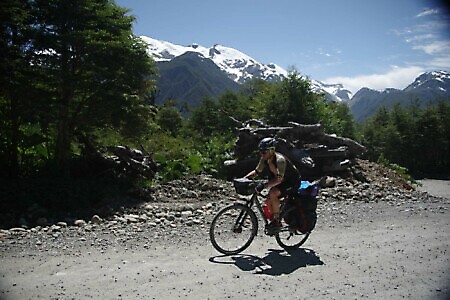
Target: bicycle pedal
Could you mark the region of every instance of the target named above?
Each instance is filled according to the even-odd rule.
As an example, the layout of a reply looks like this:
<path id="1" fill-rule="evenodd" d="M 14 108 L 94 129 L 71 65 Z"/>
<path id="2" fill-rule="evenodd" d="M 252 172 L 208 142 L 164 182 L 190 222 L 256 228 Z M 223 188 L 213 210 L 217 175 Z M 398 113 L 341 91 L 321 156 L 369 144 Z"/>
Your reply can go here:
<path id="1" fill-rule="evenodd" d="M 281 231 L 281 227 L 274 227 L 266 226 L 265 231 L 264 229 L 265 234 L 269 236 L 273 236 L 277 234 Z"/>

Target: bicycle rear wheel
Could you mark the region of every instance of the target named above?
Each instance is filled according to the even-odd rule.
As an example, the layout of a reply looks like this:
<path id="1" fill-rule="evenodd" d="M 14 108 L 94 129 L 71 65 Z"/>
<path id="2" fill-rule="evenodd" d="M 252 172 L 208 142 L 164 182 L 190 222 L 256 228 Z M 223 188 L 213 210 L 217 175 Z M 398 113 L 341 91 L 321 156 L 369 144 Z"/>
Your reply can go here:
<path id="1" fill-rule="evenodd" d="M 298 248 L 305 243 L 308 238 L 311 232 L 303 233 L 299 231 L 286 226 L 282 228 L 282 229 L 279 233 L 275 235 L 275 238 L 278 244 L 283 248 L 288 251 L 293 250 Z"/>
<path id="2" fill-rule="evenodd" d="M 220 252 L 227 255 L 236 254 L 246 249 L 250 245 L 257 233 L 258 227 L 257 219 L 255 213 L 247 206 L 240 204 L 233 204 L 220 210 L 213 219 L 210 226 L 209 234 L 211 242 L 214 248 Z"/>

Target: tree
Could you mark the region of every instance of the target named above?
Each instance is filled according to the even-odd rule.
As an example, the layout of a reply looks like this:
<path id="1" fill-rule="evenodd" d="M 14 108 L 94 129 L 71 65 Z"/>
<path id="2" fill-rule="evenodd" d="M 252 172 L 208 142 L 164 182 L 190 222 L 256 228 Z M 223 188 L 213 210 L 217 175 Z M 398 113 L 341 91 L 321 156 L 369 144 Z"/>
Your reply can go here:
<path id="1" fill-rule="evenodd" d="M 321 122 L 324 126 L 326 131 L 337 134 L 337 135 L 350 138 L 355 139 L 356 133 L 355 124 L 349 108 L 346 103 L 338 102 L 331 102 L 327 103 L 325 113 L 326 118 L 322 118 Z"/>
<path id="2" fill-rule="evenodd" d="M 427 172 L 430 173 L 435 172 L 443 174 L 448 173 L 450 166 L 450 104 L 441 101 L 435 106 L 430 106 L 425 109 L 420 117 L 417 121 L 419 130 L 416 133 L 416 138 L 419 144 L 418 148 L 419 152 L 417 153 L 419 169 L 423 172 Z"/>
<path id="3" fill-rule="evenodd" d="M 0 59 L 0 136 L 1 168 L 10 170 L 9 175 L 18 176 L 19 169 L 29 156 L 33 162 L 38 157 L 56 160 L 62 173 L 68 174 L 68 161 L 72 156 L 77 141 L 92 142 L 96 141 L 95 132 L 101 128 L 109 128 L 127 136 L 138 135 L 145 131 L 151 111 L 149 102 L 154 83 L 151 79 L 155 72 L 153 62 L 147 55 L 144 43 L 132 34 L 131 27 L 134 17 L 127 16 L 127 10 L 118 7 L 113 1 L 103 0 L 5 0 L 0 3 L 0 48 L 2 55 Z M 35 169 L 31 162 L 27 169 Z"/>
<path id="4" fill-rule="evenodd" d="M 220 116 L 219 107 L 216 101 L 210 98 L 206 97 L 202 101 L 200 105 L 192 111 L 189 120 L 189 127 L 193 132 L 198 134 L 205 139 L 208 139 L 213 133 L 217 132 Z"/>
<path id="5" fill-rule="evenodd" d="M 264 118 L 266 107 L 266 103 L 269 98 L 267 97 L 270 93 L 270 91 L 274 88 L 274 84 L 270 82 L 266 81 L 262 79 L 251 79 L 242 84 L 239 89 L 239 97 L 241 104 L 241 109 L 251 116 L 251 118 L 261 119 Z"/>
<path id="6" fill-rule="evenodd" d="M 1 157 L 0 162 L 0 168 L 4 173 L 6 169 L 9 177 L 17 177 L 19 173 L 19 160 L 21 146 L 25 133 L 22 127 L 33 120 L 36 104 L 32 102 L 34 88 L 33 83 L 30 79 L 34 77 L 33 69 L 29 62 L 29 59 L 32 49 L 29 44 L 29 37 L 31 33 L 30 27 L 33 22 L 33 18 L 30 14 L 30 3 L 27 1 L 11 0 L 6 0 L 0 2 L 0 54 L 0 93 L 0 153 Z"/>
<path id="7" fill-rule="evenodd" d="M 79 135 L 83 140 L 92 139 L 94 130 L 98 128 L 110 126 L 120 131 L 137 134 L 144 129 L 150 108 L 145 104 L 145 96 L 152 83 L 149 78 L 154 73 L 152 61 L 147 55 L 143 43 L 132 34 L 131 26 L 134 18 L 126 15 L 127 11 L 107 0 L 38 0 L 33 2 L 36 19 L 36 38 L 33 42 L 34 56 L 32 63 L 42 68 L 47 74 L 48 86 L 51 96 L 46 102 L 48 108 L 54 113 L 55 119 L 53 125 L 56 133 L 54 154 L 58 166 L 63 173 L 69 172 L 67 164 L 72 152 L 71 146 Z"/>
<path id="8" fill-rule="evenodd" d="M 369 159 L 376 161 L 385 148 L 386 133 L 388 129 L 389 121 L 390 119 L 388 110 L 384 107 L 380 107 L 372 117 L 370 118 L 362 129 L 362 144 L 366 145 L 367 151 L 367 155 Z"/>
<path id="9" fill-rule="evenodd" d="M 177 108 L 175 102 L 171 103 L 167 103 L 160 108 L 159 108 L 158 112 L 156 116 L 156 123 L 164 130 L 169 132 L 172 136 L 176 136 L 180 128 L 182 127 L 183 119 L 180 112 Z"/>
<path id="10" fill-rule="evenodd" d="M 408 107 L 402 107 L 399 105 L 394 105 L 390 111 L 383 107 L 379 109 L 373 117 L 369 119 L 362 129 L 363 144 L 368 148 L 368 157 L 375 161 L 380 158 L 385 162 L 394 163 L 407 168 L 412 174 L 444 174 L 448 173 L 450 158 L 450 105 L 443 101 L 435 105 L 430 105 L 423 109 L 419 108 L 418 102 L 414 102 Z"/>
<path id="11" fill-rule="evenodd" d="M 325 103 L 322 96 L 314 93 L 311 89 L 310 81 L 306 78 L 302 78 L 296 71 L 289 73 L 288 77 L 278 84 L 275 84 L 268 97 L 266 105 L 265 118 L 269 124 L 276 125 L 286 125 L 287 122 L 291 121 L 304 124 L 309 124 L 316 123 L 320 121 L 325 109 Z"/>

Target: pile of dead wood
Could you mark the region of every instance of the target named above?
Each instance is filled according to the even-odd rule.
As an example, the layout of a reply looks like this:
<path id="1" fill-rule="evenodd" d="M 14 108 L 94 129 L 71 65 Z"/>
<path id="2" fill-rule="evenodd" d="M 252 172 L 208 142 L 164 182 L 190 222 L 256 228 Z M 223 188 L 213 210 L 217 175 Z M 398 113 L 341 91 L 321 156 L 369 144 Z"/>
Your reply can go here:
<path id="1" fill-rule="evenodd" d="M 89 166 L 85 173 L 89 173 L 98 176 L 128 177 L 135 178 L 152 179 L 154 178 L 157 170 L 157 165 L 150 154 L 145 151 L 121 145 L 109 147 L 107 153 L 102 153 L 93 147 L 85 148 L 84 156 Z"/>
<path id="2" fill-rule="evenodd" d="M 365 147 L 352 139 L 341 137 L 331 134 L 324 133 L 322 126 L 319 124 L 308 125 L 291 122 L 285 127 L 276 127 L 268 126 L 258 120 L 251 120 L 242 125 L 245 125 L 238 129 L 238 136 L 235 144 L 234 155 L 235 159 L 224 163 L 228 166 L 228 176 L 232 178 L 244 176 L 248 172 L 254 168 L 259 158 L 257 152 L 257 146 L 260 140 L 266 137 L 274 137 L 277 141 L 276 151 L 280 152 L 290 159 L 299 170 L 304 178 L 315 178 L 326 175 L 333 175 L 351 172 L 351 167 L 355 162 L 355 158 L 366 151 Z"/>
<path id="3" fill-rule="evenodd" d="M 128 147 L 129 146 L 115 146 L 110 148 L 110 151 L 115 155 L 107 157 L 107 159 L 114 161 L 115 165 L 116 172 L 121 173 L 119 174 L 135 177 L 139 177 L 149 179 L 153 179 L 157 170 L 157 165 L 150 154 L 149 154 L 144 151 Z"/>

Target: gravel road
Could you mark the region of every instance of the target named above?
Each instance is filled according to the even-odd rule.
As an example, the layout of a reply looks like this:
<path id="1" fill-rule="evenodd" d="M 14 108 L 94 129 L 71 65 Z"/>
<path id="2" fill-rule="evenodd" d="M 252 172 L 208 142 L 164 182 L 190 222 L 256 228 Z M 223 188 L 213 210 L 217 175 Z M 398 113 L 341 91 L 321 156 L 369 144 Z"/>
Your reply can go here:
<path id="1" fill-rule="evenodd" d="M 36 233 L 0 234 L 0 299 L 226 299 L 335 299 L 449 299 L 450 272 L 450 198 L 435 198 L 427 201 L 377 202 L 326 202 L 319 205 L 319 217 L 316 229 L 301 249 L 288 253 L 279 248 L 274 239 L 260 233 L 248 250 L 238 255 L 222 256 L 211 247 L 208 237 L 208 223 L 189 227 L 180 227 L 164 232 L 157 232 L 145 223 L 128 227 L 112 234 L 106 225 L 93 226 L 88 232 L 71 228 L 58 235 L 47 234 L 47 239 Z"/>
<path id="2" fill-rule="evenodd" d="M 418 190 L 426 192 L 434 196 L 442 197 L 446 198 L 450 198 L 450 180 L 444 180 L 428 179 L 418 180 L 419 185 L 418 186 Z"/>

